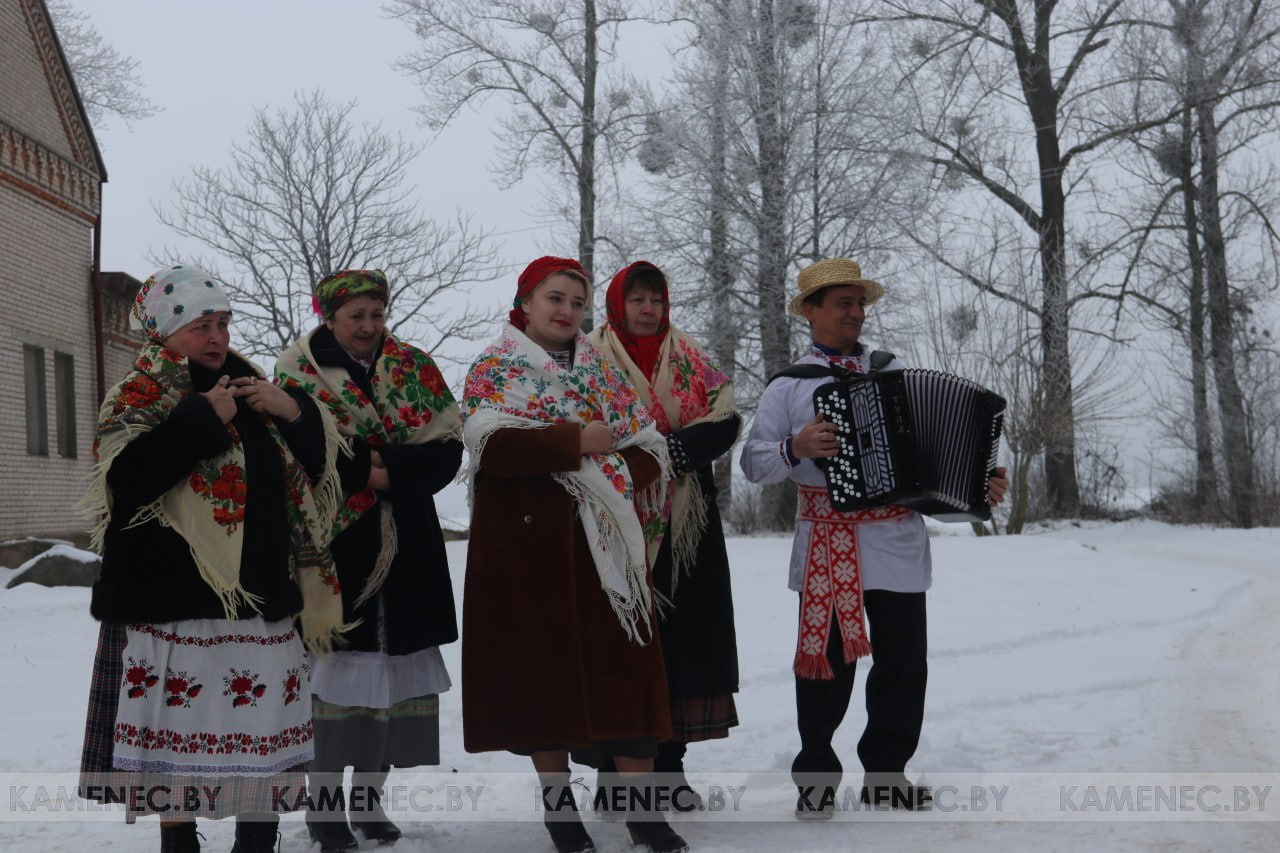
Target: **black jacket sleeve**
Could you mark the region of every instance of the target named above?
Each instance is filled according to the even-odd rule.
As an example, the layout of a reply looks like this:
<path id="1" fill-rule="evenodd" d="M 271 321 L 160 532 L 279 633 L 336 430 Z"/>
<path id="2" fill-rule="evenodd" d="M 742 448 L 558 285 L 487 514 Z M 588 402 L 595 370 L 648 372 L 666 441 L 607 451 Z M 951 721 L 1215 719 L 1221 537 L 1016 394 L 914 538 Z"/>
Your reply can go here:
<path id="1" fill-rule="evenodd" d="M 301 417 L 295 422 L 291 423 L 282 419 L 273 419 L 293 455 L 303 466 L 309 478 L 314 483 L 323 475 L 326 448 L 324 432 L 320 415 L 315 402 L 310 396 L 298 389 L 285 389 L 287 393 L 297 402 L 301 410 Z"/>
<path id="2" fill-rule="evenodd" d="M 698 424 L 675 432 L 668 436 L 668 445 L 674 474 L 678 476 L 693 470 L 699 470 L 730 450 L 737 438 L 741 425 L 741 417 L 736 415 L 717 421 Z"/>
<path id="3" fill-rule="evenodd" d="M 179 403 L 164 422 L 129 442 L 112 463 L 107 475 L 107 484 L 113 497 L 113 513 L 131 515 L 137 508 L 153 502 L 193 471 L 197 462 L 227 451 L 231 445 L 230 435 L 209 401 L 202 394 L 191 394 Z"/>
<path id="4" fill-rule="evenodd" d="M 370 445 L 364 440 L 352 437 L 344 440 L 348 442 L 353 455 L 349 457 L 344 453 L 340 452 L 337 461 L 337 466 L 342 487 L 345 493 L 352 493 L 361 491 L 367 487 L 371 466 Z"/>
<path id="5" fill-rule="evenodd" d="M 389 496 L 393 502 L 403 499 L 412 499 L 415 494 L 435 494 L 451 482 L 460 468 L 463 448 L 462 442 L 455 438 L 415 445 L 387 445 L 378 449 L 386 466 L 390 485 Z"/>

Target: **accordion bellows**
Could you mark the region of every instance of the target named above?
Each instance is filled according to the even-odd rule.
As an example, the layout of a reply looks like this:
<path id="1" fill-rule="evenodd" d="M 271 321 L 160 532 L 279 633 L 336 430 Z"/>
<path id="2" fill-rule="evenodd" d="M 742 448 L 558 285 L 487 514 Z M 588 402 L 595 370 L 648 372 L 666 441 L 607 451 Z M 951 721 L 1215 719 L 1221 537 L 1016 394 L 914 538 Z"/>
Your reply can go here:
<path id="1" fill-rule="evenodd" d="M 845 512 L 887 504 L 899 504 L 943 521 L 987 521 L 991 516 L 987 502 L 987 481 L 996 464 L 1006 399 L 967 379 L 933 370 L 909 369 L 856 374 L 847 379 L 818 386 L 813 397 L 815 412 L 837 425 L 840 449 L 836 456 L 822 460 L 832 506 Z"/>

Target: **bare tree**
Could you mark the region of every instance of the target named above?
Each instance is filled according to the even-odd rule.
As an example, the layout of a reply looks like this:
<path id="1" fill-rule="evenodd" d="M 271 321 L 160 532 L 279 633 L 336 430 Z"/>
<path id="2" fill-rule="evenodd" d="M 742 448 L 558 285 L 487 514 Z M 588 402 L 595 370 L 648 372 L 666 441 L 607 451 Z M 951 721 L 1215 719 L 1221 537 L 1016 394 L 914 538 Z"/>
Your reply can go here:
<path id="1" fill-rule="evenodd" d="M 378 126 L 357 126 L 352 119 L 355 103 L 335 104 L 317 93 L 297 95 L 292 110 L 258 109 L 242 143 L 234 144 L 228 168 L 199 167 L 174 186 L 175 201 L 155 208 L 160 219 L 180 235 L 196 240 L 214 254 L 212 265 L 226 283 L 237 314 L 237 331 L 246 339 L 251 354 L 274 355 L 315 325 L 310 296 L 313 283 L 332 271 L 363 266 L 383 268 L 391 280 L 391 328 L 429 334 L 426 347 L 436 352 L 447 339 L 474 340 L 490 326 L 493 318 L 467 306 L 447 313 L 444 306 L 466 283 L 491 278 L 492 253 L 485 232 L 475 229 L 466 215 L 458 213 L 452 222 L 440 223 L 422 214 L 411 200 L 415 188 L 406 184 L 406 170 L 420 149 L 383 132 Z"/>
<path id="2" fill-rule="evenodd" d="M 673 79 L 654 108 L 637 154 L 640 164 L 651 174 L 639 239 L 679 269 L 692 292 L 683 294 L 682 314 L 700 321 L 715 355 L 733 374 L 747 413 L 767 376 L 791 362 L 798 348 L 808 347 L 803 328 L 789 317 L 785 308 L 797 267 L 822 256 L 853 255 L 874 269 L 888 240 L 880 228 L 892 221 L 882 212 L 899 197 L 898 169 L 879 153 L 885 134 L 863 102 L 879 98 L 886 90 L 868 34 L 849 23 L 850 4 L 783 0 L 718 0 L 714 3 L 674 2 L 666 8 L 683 26 L 684 43 L 677 49 Z M 765 488 L 754 503 L 769 527 L 789 527 L 795 512 L 788 486 Z"/>
<path id="3" fill-rule="evenodd" d="M 1255 507 L 1255 474 L 1248 436 L 1244 397 L 1236 370 L 1235 337 L 1223 220 L 1224 195 L 1221 187 L 1222 131 L 1243 110 L 1247 115 L 1275 114 L 1280 85 L 1271 86 L 1260 102 L 1233 105 L 1229 95 L 1241 92 L 1240 81 L 1258 73 L 1253 63 L 1280 58 L 1280 16 L 1260 0 L 1234 7 L 1197 0 L 1168 0 L 1173 10 L 1175 35 L 1186 54 L 1189 99 L 1194 106 L 1196 132 L 1200 151 L 1198 196 L 1204 239 L 1204 260 L 1210 332 L 1210 355 L 1213 366 L 1225 447 L 1240 449 L 1225 455 L 1234 520 L 1241 527 L 1253 527 Z"/>
<path id="4" fill-rule="evenodd" d="M 75 77 L 76 87 L 89 118 L 96 125 L 109 116 L 116 116 L 127 122 L 147 118 L 160 109 L 142 94 L 142 82 L 137 75 L 138 60 L 123 55 L 105 41 L 93 25 L 88 14 L 76 9 L 69 0 L 47 0 L 47 7 L 54 22 L 60 44 Z"/>
<path id="5" fill-rule="evenodd" d="M 1258 450 L 1252 439 L 1250 391 L 1239 375 L 1251 345 L 1241 330 L 1242 322 L 1259 300 L 1259 287 L 1274 289 L 1279 273 L 1280 237 L 1270 222 L 1277 205 L 1275 164 L 1255 152 L 1278 137 L 1280 94 L 1280 5 L 1266 0 L 1224 5 L 1194 0 L 1149 0 L 1131 5 L 1137 34 L 1126 73 L 1135 81 L 1132 111 L 1162 112 L 1172 103 L 1177 119 L 1135 139 L 1158 173 L 1146 182 L 1160 190 L 1136 231 L 1139 238 L 1131 270 L 1139 301 L 1184 337 L 1190 351 L 1195 465 L 1194 506 L 1207 513 L 1217 504 L 1217 458 L 1225 472 L 1222 515 L 1242 527 L 1254 524 Z M 1218 424 L 1210 424 L 1210 391 L 1216 396 Z M 1142 283 L 1142 273 L 1152 268 L 1156 281 Z M 1179 235 L 1176 243 L 1164 233 Z"/>
<path id="6" fill-rule="evenodd" d="M 568 179 L 576 197 L 574 209 L 554 209 L 577 227 L 578 258 L 589 274 L 593 274 L 597 249 L 597 211 L 602 181 L 622 161 L 646 118 L 635 97 L 635 83 L 614 59 L 621 24 L 633 19 L 627 4 L 617 0 L 503 0 L 482 3 L 436 2 L 432 0 L 391 0 L 385 6 L 390 15 L 405 22 L 423 43 L 420 49 L 398 61 L 397 66 L 421 86 L 425 101 L 419 111 L 424 123 L 436 131 L 446 126 L 466 107 L 477 107 L 495 95 L 515 108 L 500 120 L 502 145 L 497 172 L 505 186 L 523 180 L 530 166 L 548 168 L 554 177 Z"/>
<path id="7" fill-rule="evenodd" d="M 1032 303 L 1003 293 L 1001 282 L 966 276 L 978 288 L 1021 305 L 1036 319 L 1040 343 L 1045 427 L 1051 429 L 1043 461 L 1052 514 L 1073 516 L 1081 505 L 1076 463 L 1071 313 L 1086 298 L 1107 295 L 1074 287 L 1067 238 L 1069 188 L 1083 179 L 1079 174 L 1070 182 L 1067 175 L 1088 156 L 1132 132 L 1133 127 L 1099 123 L 1093 105 L 1109 88 L 1122 83 L 1106 74 L 1104 61 L 1111 31 L 1120 25 L 1121 0 L 1097 0 L 1068 4 L 1049 2 L 1020 4 L 1013 0 L 884 0 L 875 19 L 899 45 L 904 67 L 902 92 L 919 105 L 913 124 L 926 160 L 941 169 L 947 183 L 976 187 L 1031 233 L 1040 270 L 1039 292 Z"/>

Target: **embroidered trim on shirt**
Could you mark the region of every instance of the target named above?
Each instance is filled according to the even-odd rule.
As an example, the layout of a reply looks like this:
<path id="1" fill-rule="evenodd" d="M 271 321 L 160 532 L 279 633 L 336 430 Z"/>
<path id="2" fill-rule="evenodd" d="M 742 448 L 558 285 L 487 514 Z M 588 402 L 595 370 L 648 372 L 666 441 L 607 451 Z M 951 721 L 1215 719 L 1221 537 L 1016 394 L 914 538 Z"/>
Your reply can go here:
<path id="1" fill-rule="evenodd" d="M 799 461 L 792 452 L 791 447 L 792 437 L 788 437 L 778 444 L 778 453 L 784 465 L 789 469 L 793 468 Z M 795 462 L 791 461 L 796 458 Z"/>

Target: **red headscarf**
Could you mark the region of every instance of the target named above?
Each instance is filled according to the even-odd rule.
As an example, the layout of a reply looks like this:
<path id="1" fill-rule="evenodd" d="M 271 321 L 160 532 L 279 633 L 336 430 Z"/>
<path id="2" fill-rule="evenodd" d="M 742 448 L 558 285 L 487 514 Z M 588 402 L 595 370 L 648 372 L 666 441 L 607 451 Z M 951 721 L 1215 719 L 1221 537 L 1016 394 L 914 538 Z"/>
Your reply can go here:
<path id="1" fill-rule="evenodd" d="M 669 300 L 667 279 L 657 266 L 647 261 L 637 261 L 619 271 L 611 280 L 606 297 L 607 321 L 633 361 L 643 372 L 652 381 L 662 344 L 669 330 Z M 656 272 L 661 282 L 661 294 L 664 300 L 663 314 L 658 333 L 653 335 L 635 336 L 627 326 L 625 305 L 627 281 L 634 273 L 648 270 Z"/>
<path id="2" fill-rule="evenodd" d="M 571 272 L 582 279 L 586 288 L 586 296 L 590 301 L 590 288 L 588 276 L 579 262 L 575 259 L 543 256 L 530 263 L 518 278 L 518 287 L 509 316 L 511 324 L 523 332 L 526 328 L 527 316 L 520 306 L 539 284 L 551 275 L 560 272 Z"/>

